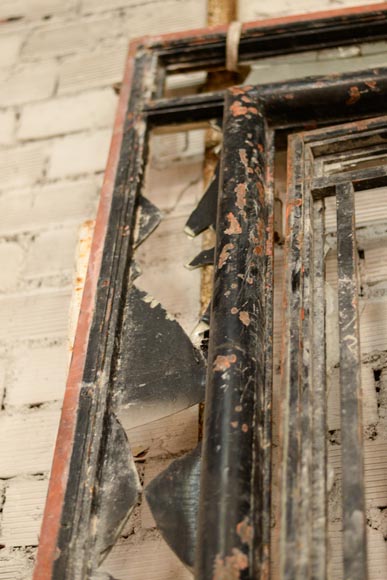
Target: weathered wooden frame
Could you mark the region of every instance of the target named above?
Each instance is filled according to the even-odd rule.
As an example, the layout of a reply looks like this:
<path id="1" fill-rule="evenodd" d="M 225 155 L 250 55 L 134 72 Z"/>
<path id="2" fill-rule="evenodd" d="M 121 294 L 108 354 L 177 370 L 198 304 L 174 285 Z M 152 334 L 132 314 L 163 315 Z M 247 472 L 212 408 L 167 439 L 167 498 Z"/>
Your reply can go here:
<path id="1" fill-rule="evenodd" d="M 311 123 L 324 124 L 384 113 L 383 98 L 387 93 L 387 69 L 353 74 L 268 85 L 255 89 L 204 94 L 177 99 L 161 99 L 166 72 L 206 70 L 224 66 L 227 28 L 218 28 L 137 41 L 130 48 L 96 225 L 91 256 L 59 430 L 35 573 L 35 579 L 81 577 L 87 575 L 88 541 L 74 547 L 74 538 L 87 536 L 91 518 L 93 492 L 103 431 L 110 376 L 131 254 L 130 234 L 136 197 L 140 192 L 147 156 L 147 144 L 150 129 L 156 126 L 203 121 L 222 116 L 225 96 L 225 132 L 240 125 L 256 123 L 265 149 L 258 154 L 257 172 L 266 188 L 270 179 L 272 131 L 300 127 Z M 386 39 L 387 4 L 379 4 L 374 6 L 244 24 L 239 51 L 240 63 L 270 56 L 376 40 Z M 207 578 L 216 556 L 224 559 L 241 541 L 232 534 L 225 540 L 225 530 L 217 515 L 219 505 L 200 518 L 197 578 Z M 255 464 L 256 476 L 261 483 L 255 497 L 253 524 L 259 527 L 263 513 L 268 526 L 269 488 L 270 474 Z M 261 408 L 254 407 L 269 439 L 270 435 L 270 417 L 262 408 L 270 399 L 270 351 L 264 361 L 266 373 L 261 373 L 258 399 Z M 258 578 L 268 566 L 268 535 L 265 540 L 253 543 L 254 563 L 241 570 L 241 578 L 248 578 L 252 567 Z M 265 282 L 271 282 L 270 252 L 272 225 L 270 212 L 264 203 L 259 210 L 265 218 L 265 231 L 257 245 L 265 249 Z M 211 427 L 211 408 L 215 404 L 216 377 L 210 375 L 207 392 L 207 429 Z M 200 544 L 209 521 L 216 531 L 213 547 L 200 557 Z M 218 221 L 217 284 L 227 283 L 219 266 L 222 222 Z M 202 482 L 206 482 L 206 467 L 212 452 L 205 434 L 204 442 Z M 212 333 L 211 356 L 215 356 L 222 331 Z M 266 308 L 265 337 L 270 331 L 270 303 Z M 352 103 L 351 90 L 355 83 L 362 98 Z M 236 153 L 230 145 L 229 154 L 226 146 L 223 164 Z M 243 542 L 243 553 L 250 552 L 250 546 Z M 213 312 L 223 308 L 214 301 Z M 69 569 L 76 570 L 77 576 L 69 576 Z M 238 262 L 235 267 L 243 269 L 243 262 Z M 263 465 L 269 466 L 266 452 Z M 202 488 L 202 499 L 209 494 Z M 227 189 L 222 203 L 227 204 Z M 235 517 L 243 514 L 236 508 Z M 245 96 L 251 104 L 242 103 Z M 267 289 L 260 287 L 258 291 L 265 293 Z M 262 439 L 254 444 L 262 447 Z"/>

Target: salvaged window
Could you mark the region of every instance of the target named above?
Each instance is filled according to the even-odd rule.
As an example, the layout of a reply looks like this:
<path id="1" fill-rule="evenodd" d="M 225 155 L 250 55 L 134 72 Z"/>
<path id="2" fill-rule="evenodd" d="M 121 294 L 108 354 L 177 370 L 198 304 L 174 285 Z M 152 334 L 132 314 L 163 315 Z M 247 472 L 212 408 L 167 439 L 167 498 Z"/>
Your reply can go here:
<path id="1" fill-rule="evenodd" d="M 286 278 L 286 294 L 288 301 L 285 328 L 286 349 L 282 364 L 287 387 L 284 413 L 283 506 L 281 531 L 283 576 L 296 577 L 297 566 L 306 576 L 310 568 L 320 577 L 326 577 L 327 553 L 327 414 L 326 347 L 332 352 L 332 321 L 327 325 L 325 317 L 325 252 L 327 247 L 335 251 L 337 300 L 336 309 L 339 345 L 333 351 L 338 358 L 341 407 L 341 468 L 344 578 L 367 578 L 367 551 L 364 485 L 362 404 L 361 387 L 361 360 L 359 336 L 359 308 L 362 302 L 358 264 L 362 246 L 357 243 L 355 201 L 357 194 L 366 193 L 372 207 L 372 192 L 386 185 L 384 129 L 387 118 L 381 118 L 351 123 L 293 135 L 290 140 L 289 152 L 290 170 L 288 177 L 288 254 Z M 328 199 L 335 202 L 335 213 L 333 223 L 327 225 L 325 204 Z M 367 228 L 361 228 L 360 237 L 364 242 L 367 237 Z M 292 501 L 287 498 L 298 498 L 297 509 Z"/>
<path id="2" fill-rule="evenodd" d="M 238 51 L 246 83 L 215 93 L 197 92 L 205 71 L 224 67 L 227 30 L 147 41 L 134 45 L 127 70 L 104 189 L 55 458 L 38 561 L 36 578 L 115 578 L 106 558 L 143 493 L 141 462 L 147 460 L 147 438 L 156 422 L 191 409 L 194 427 L 200 421 L 197 406 L 204 404 L 204 420 L 200 442 L 193 438 L 190 452 L 177 458 L 145 486 L 144 494 L 162 537 L 196 579 L 274 579 L 379 578 L 367 553 L 367 481 L 363 465 L 373 457 L 363 440 L 362 376 L 370 360 L 373 327 L 385 341 L 373 356 L 383 359 L 387 337 L 378 327 L 376 304 L 386 304 L 382 286 L 362 276 L 362 262 L 386 236 L 387 136 L 387 69 L 350 66 L 347 72 L 314 76 L 257 79 L 266 58 L 378 41 L 385 38 L 386 6 L 245 26 Z M 210 124 L 218 134 L 219 161 L 213 178 L 202 197 L 198 196 L 202 148 L 171 169 L 163 155 L 163 139 L 174 138 L 188 149 Z M 212 294 L 199 313 L 193 311 L 200 294 L 198 274 L 193 269 L 189 283 L 178 274 L 186 261 L 191 269 L 211 264 L 214 269 Z M 376 321 L 362 333 L 360 318 L 368 298 Z M 210 227 L 216 231 L 215 247 L 202 248 L 199 235 Z M 336 504 L 329 504 L 332 464 L 335 468 Z M 180 190 L 174 189 L 173 174 L 180 171 Z M 145 561 L 143 577 L 157 577 L 157 570 L 148 572 Z M 188 248 L 184 232 L 196 240 Z M 148 271 L 152 259 L 158 266 Z"/>

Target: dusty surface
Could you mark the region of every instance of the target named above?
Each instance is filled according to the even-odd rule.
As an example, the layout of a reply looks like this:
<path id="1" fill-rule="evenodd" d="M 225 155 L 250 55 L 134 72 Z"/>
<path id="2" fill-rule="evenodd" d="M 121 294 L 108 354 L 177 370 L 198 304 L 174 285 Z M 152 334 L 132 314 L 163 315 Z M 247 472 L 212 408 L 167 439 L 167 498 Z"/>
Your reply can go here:
<path id="1" fill-rule="evenodd" d="M 387 537 L 386 533 L 387 479 L 387 310 L 387 271 L 384 258 L 387 246 L 386 187 L 370 191 L 355 193 L 355 200 L 360 298 L 361 379 L 363 396 L 363 433 L 365 449 L 365 487 L 370 580 L 381 580 L 387 578 Z M 330 557 L 330 577 L 335 580 L 342 580 L 341 465 L 341 453 L 338 312 L 337 295 L 336 212 L 335 198 L 329 198 L 327 202 L 326 221 L 327 226 L 325 267 L 326 273 L 327 378 L 328 396 L 329 518 Z M 273 577 L 277 579 L 279 499 L 279 434 L 281 399 L 280 361 L 281 339 L 281 311 L 284 258 L 282 245 L 276 245 L 275 252 L 274 345 L 274 389 L 273 412 L 274 429 L 273 438 L 273 496 L 274 508 L 272 546 Z M 283 155 L 278 155 L 276 193 L 285 203 L 285 187 L 286 180 Z"/>
<path id="2" fill-rule="evenodd" d="M 94 218 L 101 179 L 106 160 L 117 97 L 112 87 L 121 80 L 123 65 L 129 39 L 142 34 L 167 32 L 205 25 L 206 2 L 194 0 L 146 0 L 141 3 L 130 0 L 4 0 L 0 6 L 0 267 L 0 580 L 26 580 L 31 577 L 68 364 L 68 311 L 73 288 L 74 254 L 82 222 Z M 188 261 L 196 252 L 180 232 L 184 216 L 201 192 L 202 139 L 193 135 L 177 141 L 175 136 L 160 144 L 153 175 L 152 198 L 165 211 L 165 222 L 154 241 L 155 262 L 141 282 L 191 331 L 199 308 L 199 277 L 179 267 L 178 273 L 167 271 L 165 256 Z M 365 274 L 371 294 L 362 314 L 378 331 L 364 327 L 363 342 L 368 346 L 363 363 L 367 373 L 367 392 L 371 393 L 365 414 L 369 419 L 365 437 L 381 446 L 387 438 L 385 357 L 387 309 L 385 295 L 387 249 L 372 239 L 364 251 Z M 147 506 L 140 506 L 106 564 L 118 579 L 154 578 L 167 580 L 189 576 L 156 534 Z M 197 438 L 197 415 L 194 411 L 129 435 L 138 455 L 140 474 L 145 480 L 162 469 L 171 458 L 195 446 Z M 239 0 L 239 16 L 241 20 L 361 4 L 362 0 L 274 0 L 269 3 Z M 278 78 L 331 70 L 333 61 L 341 71 L 344 65 L 340 51 L 329 51 L 324 55 L 305 55 L 292 64 L 266 62 L 257 72 L 259 81 L 269 73 Z M 383 562 L 386 502 L 377 501 L 369 507 L 371 546 Z M 368 45 L 362 55 L 357 46 L 345 53 L 354 67 L 378 65 L 380 50 Z M 333 449 L 340 438 L 334 421 L 338 411 L 334 386 L 330 398 Z M 145 269 L 151 258 L 144 244 L 141 257 Z M 338 533 L 334 512 L 331 529 Z M 380 202 L 385 209 L 384 192 L 379 193 Z M 175 284 L 170 288 L 170 274 Z"/>

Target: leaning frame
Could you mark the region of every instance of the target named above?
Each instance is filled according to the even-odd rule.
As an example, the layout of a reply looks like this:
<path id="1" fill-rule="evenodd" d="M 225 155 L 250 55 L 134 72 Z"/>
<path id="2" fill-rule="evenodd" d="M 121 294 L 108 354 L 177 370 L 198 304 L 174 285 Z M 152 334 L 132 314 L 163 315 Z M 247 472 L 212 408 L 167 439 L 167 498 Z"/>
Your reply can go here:
<path id="1" fill-rule="evenodd" d="M 34 578 L 88 578 L 89 534 L 94 489 L 110 384 L 109 380 L 131 253 L 130 235 L 136 198 L 140 191 L 147 155 L 147 141 L 151 127 L 220 118 L 226 93 L 220 92 L 175 99 L 161 99 L 166 70 L 173 68 L 174 72 L 204 70 L 224 66 L 227 29 L 223 27 L 136 41 L 131 44 L 115 123 L 112 143 L 97 218 L 96 227 L 56 447 Z M 256 116 L 264 146 L 257 164 L 257 173 L 267 189 L 270 174 L 272 147 L 266 145 L 272 142 L 272 129 L 301 127 L 314 121 L 317 125 L 384 114 L 383 99 L 387 92 L 387 70 L 358 72 L 355 77 L 363 98 L 353 103 L 348 97 L 354 82 L 354 74 L 268 85 L 247 92 L 251 102 L 248 106 L 240 100 L 240 95 L 246 96 L 245 91 L 231 90 L 227 94 L 225 124 L 248 123 L 247 115 Z M 267 56 L 386 39 L 387 4 L 379 4 L 374 6 L 244 24 L 239 49 L 240 64 Z M 215 514 L 203 510 L 199 522 L 199 561 L 197 578 L 207 578 L 219 546 L 200 556 L 200 538 L 208 524 L 206 517 L 218 518 Z M 267 544 L 253 542 L 251 562 L 256 577 L 264 577 L 268 567 Z M 257 245 L 265 248 L 265 283 L 270 282 L 271 220 L 266 208 L 261 208 L 266 221 L 264 231 Z M 269 500 L 266 496 L 269 474 L 259 466 L 260 491 L 254 501 L 255 515 L 268 508 Z M 269 352 L 264 362 L 266 373 L 261 373 L 262 387 L 260 395 L 269 404 L 270 358 Z M 209 379 L 207 391 L 207 417 L 210 422 L 216 379 Z M 258 417 L 268 438 L 271 434 L 268 417 L 260 407 Z M 206 463 L 211 452 L 205 437 L 202 482 L 206 481 Z M 270 332 L 270 303 L 267 310 L 266 332 Z M 216 352 L 216 332 L 212 337 L 212 353 Z M 250 566 L 242 572 L 241 577 L 249 578 Z M 225 541 L 218 536 L 214 543 Z M 332 104 L 336 113 L 332 118 Z M 261 449 L 262 440 L 256 443 Z"/>

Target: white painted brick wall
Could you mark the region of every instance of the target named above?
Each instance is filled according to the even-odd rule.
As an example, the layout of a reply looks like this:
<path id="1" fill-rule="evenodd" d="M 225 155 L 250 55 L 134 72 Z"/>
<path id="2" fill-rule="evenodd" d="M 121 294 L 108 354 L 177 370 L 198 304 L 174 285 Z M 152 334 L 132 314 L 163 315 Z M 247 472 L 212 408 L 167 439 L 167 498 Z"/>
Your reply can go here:
<path id="1" fill-rule="evenodd" d="M 0 67 L 9 67 L 15 64 L 18 60 L 19 54 L 23 40 L 23 35 L 19 34 L 11 34 L 9 35 L 5 35 L 0 37 Z"/>
<path id="2" fill-rule="evenodd" d="M 0 241 L 0 262 L 1 266 L 0 285 L 0 293 L 1 293 L 15 289 L 21 273 L 24 255 L 23 248 L 17 242 L 9 241 Z"/>
<path id="3" fill-rule="evenodd" d="M 4 110 L 0 112 L 0 128 L 1 126 L 0 135 L 0 145 L 10 145 L 14 141 L 15 135 L 15 131 L 16 121 L 15 114 L 13 110 Z"/>
<path id="4" fill-rule="evenodd" d="M 24 61 L 35 60 L 41 60 L 54 57 L 60 57 L 80 54 L 94 50 L 102 41 L 105 45 L 110 39 L 115 44 L 117 37 L 122 36 L 124 27 L 122 18 L 118 14 L 112 14 L 110 11 L 108 14 L 95 16 L 86 20 L 66 21 L 53 24 L 49 23 L 32 29 L 23 45 L 21 53 L 21 57 Z"/>
<path id="5" fill-rule="evenodd" d="M 337 9 L 343 8 L 347 6 L 356 6 L 376 3 L 372 0 L 272 0 L 269 2 L 256 2 L 252 0 L 239 0 L 239 19 L 244 21 L 285 15 Z"/>
<path id="6" fill-rule="evenodd" d="M 33 187 L 26 189 L 9 191 L 0 195 L 0 235 L 13 235 L 21 232 L 36 231 L 49 225 L 56 226 L 67 223 L 73 223 L 80 224 L 85 217 L 95 216 L 98 188 L 98 182 L 91 176 L 76 181 L 64 180 L 57 183 Z"/>
<path id="7" fill-rule="evenodd" d="M 0 404 L 2 407 L 4 399 L 4 395 L 6 379 L 6 362 L 5 360 L 0 358 Z M 1 484 L 0 486 L 0 491 L 1 489 Z"/>
<path id="8" fill-rule="evenodd" d="M 27 144 L 24 146 L 17 146 L 1 151 L 0 162 L 0 191 L 6 191 L 7 189 L 18 188 L 28 185 L 36 184 L 43 176 L 47 160 L 48 150 L 45 143 Z"/>
<path id="9" fill-rule="evenodd" d="M 144 34 L 154 34 L 204 26 L 206 18 L 207 1 L 202 0 L 1 0 L 0 6 L 0 382 L 0 490 L 6 485 L 3 512 L 0 516 L 0 541 L 6 545 L 0 552 L 0 580 L 30 580 L 36 545 L 64 387 L 68 358 L 66 339 L 71 288 L 69 284 L 78 229 L 83 220 L 94 218 L 98 193 L 105 164 L 117 98 L 111 85 L 121 80 L 128 39 Z M 189 449 L 196 444 L 196 409 L 185 412 L 190 417 L 175 417 L 172 429 L 170 420 L 129 433 L 134 447 L 151 446 L 151 456 L 181 452 L 181 441 L 175 437 L 175 429 L 184 428 Z M 125 579 L 129 560 L 143 577 L 144 555 L 166 563 L 163 569 L 159 564 L 157 578 L 185 577 L 186 573 L 178 562 L 171 559 L 166 545 L 151 538 L 140 550 L 125 542 L 117 546 L 109 561 L 109 568 Z M 273 0 L 269 3 L 239 0 L 240 18 L 244 20 L 363 3 L 359 0 Z M 167 152 L 160 151 L 157 162 L 159 171 L 175 157 L 194 157 L 202 153 L 202 138 L 193 136 L 188 142 L 172 136 Z M 164 172 L 164 181 L 156 179 L 149 186 L 157 199 L 163 191 L 165 208 L 174 204 L 181 188 L 171 187 Z M 187 194 L 179 203 L 184 204 L 201 193 L 195 168 Z M 374 340 L 364 337 L 372 349 L 386 338 L 383 326 Z M 182 180 L 190 178 L 183 163 L 175 168 Z M 379 307 L 370 307 L 363 316 L 373 319 Z M 365 256 L 371 265 L 377 260 L 371 250 Z M 371 45 L 367 53 L 374 54 Z"/>
<path id="10" fill-rule="evenodd" d="M 47 61 L 42 63 L 36 63 L 25 65 L 7 70 L 0 70 L 0 80 L 2 87 L 0 94 L 0 107 L 7 107 L 7 106 L 30 102 L 50 97 L 52 96 L 57 78 L 57 66 L 55 62 Z"/>
<path id="11" fill-rule="evenodd" d="M 35 235 L 32 242 L 30 242 L 26 254 L 24 274 L 27 279 L 32 279 L 41 278 L 63 274 L 71 274 L 74 268 L 75 262 L 75 251 L 77 239 L 78 226 L 69 226 L 71 227 L 50 230 L 41 232 Z"/>
<path id="12" fill-rule="evenodd" d="M 34 556 L 37 550 L 29 548 L 25 550 L 7 548 L 0 550 L 0 580 L 28 580 L 32 575 Z"/>
<path id="13" fill-rule="evenodd" d="M 48 402 L 60 401 L 63 395 L 69 358 L 65 340 L 56 340 L 42 345 L 38 343 L 30 344 L 15 345 L 9 355 L 8 360 L 8 368 L 3 370 L 3 376 L 7 373 L 5 401 L 6 408 L 15 407 L 37 405 Z"/>
<path id="14" fill-rule="evenodd" d="M 92 133 L 67 136 L 59 140 L 55 141 L 52 145 L 48 173 L 49 179 L 57 179 L 98 172 L 103 171 L 106 164 L 107 155 L 111 137 L 111 129 L 96 131 Z"/>
<path id="15" fill-rule="evenodd" d="M 39 339 L 61 337 L 66 336 L 68 319 L 67 314 L 71 288 L 33 291 L 27 294 L 23 293 L 0 297 L 0 341 L 21 341 L 29 339 Z"/>
<path id="16" fill-rule="evenodd" d="M 127 41 L 119 42 L 114 48 L 106 50 L 101 49 L 90 54 L 89 53 L 67 58 L 61 64 L 59 70 L 59 79 L 58 94 L 63 94 L 84 91 L 96 87 L 110 86 L 122 80 L 124 61 L 127 51 Z"/>
<path id="17" fill-rule="evenodd" d="M 48 472 L 51 466 L 52 454 L 59 417 L 59 409 L 32 409 L 28 412 L 11 414 L 3 413 L 0 419 L 0 439 L 3 443 L 0 447 L 0 478 L 8 478 L 17 476 L 21 474 L 38 474 Z"/>
<path id="18" fill-rule="evenodd" d="M 102 0 L 84 0 L 82 3 L 82 12 L 87 13 L 101 12 L 106 11 L 106 3 Z M 123 7 L 134 6 L 138 5 L 137 0 L 112 0 L 109 4 L 109 8 L 111 9 Z M 150 4 L 155 3 L 150 0 L 144 0 L 143 4 Z"/>
<path id="19" fill-rule="evenodd" d="M 17 137 L 22 140 L 36 139 L 80 131 L 93 128 L 106 127 L 111 127 L 113 120 L 118 98 L 111 88 L 107 88 L 94 91 L 89 91 L 78 95 L 48 100 L 22 107 L 20 122 Z"/>
<path id="20" fill-rule="evenodd" d="M 8 546 L 15 547 L 30 545 L 36 545 L 38 542 L 41 518 L 43 514 L 44 502 L 48 486 L 48 479 L 37 479 L 29 477 L 16 477 L 11 479 L 6 483 L 5 490 L 7 501 L 4 506 L 1 532 L 0 537 L 0 542 Z"/>
<path id="21" fill-rule="evenodd" d="M 48 16 L 50 17 L 60 15 L 75 15 L 75 9 L 78 4 L 78 0 L 2 0 L 0 7 L 0 19 L 17 18 L 25 18 L 29 20 L 40 20 L 40 19 Z"/>

